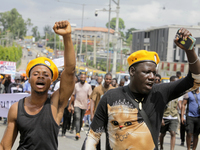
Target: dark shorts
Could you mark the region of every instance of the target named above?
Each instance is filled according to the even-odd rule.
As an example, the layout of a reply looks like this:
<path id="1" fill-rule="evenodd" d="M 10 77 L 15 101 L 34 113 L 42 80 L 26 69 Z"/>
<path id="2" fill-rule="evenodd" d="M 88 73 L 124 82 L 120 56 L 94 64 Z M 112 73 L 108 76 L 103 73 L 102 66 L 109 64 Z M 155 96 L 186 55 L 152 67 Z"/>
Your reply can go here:
<path id="1" fill-rule="evenodd" d="M 191 133 L 194 134 L 199 135 L 200 131 L 200 117 L 193 117 L 187 116 L 186 119 L 186 129 L 187 133 Z"/>
<path id="2" fill-rule="evenodd" d="M 160 132 L 164 134 L 165 133 L 168 131 L 170 131 L 168 132 L 172 131 L 176 132 L 178 125 L 179 121 L 178 123 L 178 119 L 164 119 L 165 126 L 161 126 Z"/>

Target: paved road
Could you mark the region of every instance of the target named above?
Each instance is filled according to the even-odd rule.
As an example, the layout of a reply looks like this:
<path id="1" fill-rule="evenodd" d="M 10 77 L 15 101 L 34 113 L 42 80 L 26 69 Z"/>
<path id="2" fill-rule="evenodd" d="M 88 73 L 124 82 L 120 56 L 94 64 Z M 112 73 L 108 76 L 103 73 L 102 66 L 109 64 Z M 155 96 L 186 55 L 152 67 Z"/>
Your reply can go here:
<path id="1" fill-rule="evenodd" d="M 17 70 L 26 70 L 26 67 L 29 61 L 36 58 L 36 55 L 39 54 L 42 56 L 47 56 L 41 52 L 42 48 L 32 47 L 31 46 L 32 56 L 28 56 L 28 52 L 26 48 L 23 48 L 22 52 L 23 50 L 23 57 L 21 59 L 21 64 Z"/>
<path id="2" fill-rule="evenodd" d="M 88 127 L 84 127 L 85 131 L 81 132 L 81 139 L 77 141 L 74 139 L 75 133 L 73 134 L 69 134 L 71 133 L 67 132 L 65 138 L 61 137 L 61 129 L 58 137 L 59 145 L 58 150 L 80 150 L 82 146 L 84 140 L 86 136 L 86 132 L 88 129 Z M 164 140 L 164 150 L 170 150 L 170 135 L 167 133 Z M 186 146 L 179 146 L 181 142 L 179 138 L 179 135 L 176 136 L 176 141 L 175 150 L 186 150 Z M 4 131 L 6 127 L 3 123 L 4 122 L 0 121 L 0 139 L 2 138 Z M 105 134 L 103 134 L 101 138 L 102 138 L 101 140 L 102 150 L 105 150 Z M 12 149 L 14 150 L 18 148 L 17 147 L 19 142 L 19 134 L 16 140 Z M 198 144 L 197 150 L 199 150 L 200 148 L 200 144 Z"/>

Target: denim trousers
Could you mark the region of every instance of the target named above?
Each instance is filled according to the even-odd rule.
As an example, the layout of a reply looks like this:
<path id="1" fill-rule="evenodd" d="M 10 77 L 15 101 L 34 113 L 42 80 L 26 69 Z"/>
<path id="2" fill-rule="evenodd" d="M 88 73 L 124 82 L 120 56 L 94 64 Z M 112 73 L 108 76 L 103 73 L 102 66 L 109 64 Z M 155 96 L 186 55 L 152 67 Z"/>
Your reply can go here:
<path id="1" fill-rule="evenodd" d="M 76 128 L 76 133 L 80 133 L 81 128 L 82 126 L 82 122 L 86 109 L 82 109 L 78 107 L 75 107 L 74 110 L 75 116 L 76 122 L 75 120 Z"/>

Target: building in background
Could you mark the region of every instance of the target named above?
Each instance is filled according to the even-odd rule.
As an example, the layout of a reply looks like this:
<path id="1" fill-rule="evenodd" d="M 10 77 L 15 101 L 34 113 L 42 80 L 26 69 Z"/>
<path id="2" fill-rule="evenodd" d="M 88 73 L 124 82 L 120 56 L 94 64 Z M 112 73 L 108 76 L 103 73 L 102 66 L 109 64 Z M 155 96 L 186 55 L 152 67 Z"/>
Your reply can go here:
<path id="1" fill-rule="evenodd" d="M 170 25 L 158 27 L 152 27 L 145 30 L 141 30 L 133 31 L 132 33 L 133 37 L 132 42 L 132 48 L 131 52 L 134 52 L 138 50 L 143 49 L 150 51 L 155 51 L 157 52 L 159 56 L 161 61 L 159 64 L 159 68 L 160 74 L 165 76 L 169 76 L 173 74 L 177 71 L 181 71 L 183 74 L 187 74 L 188 71 L 187 58 L 184 52 L 174 44 L 174 40 L 177 30 L 183 27 L 189 30 L 196 39 L 195 49 L 196 53 L 200 56 L 200 24 L 197 26 L 188 26 L 174 25 Z"/>

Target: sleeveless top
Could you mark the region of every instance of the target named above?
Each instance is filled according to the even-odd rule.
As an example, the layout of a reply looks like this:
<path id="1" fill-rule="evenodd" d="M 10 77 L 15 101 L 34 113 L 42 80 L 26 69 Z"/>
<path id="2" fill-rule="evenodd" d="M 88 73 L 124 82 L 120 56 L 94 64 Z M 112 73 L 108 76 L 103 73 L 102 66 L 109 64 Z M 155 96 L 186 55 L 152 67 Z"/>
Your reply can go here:
<path id="1" fill-rule="evenodd" d="M 18 106 L 17 122 L 17 127 L 20 133 L 20 139 L 19 146 L 17 150 L 57 150 L 58 146 L 58 141 L 57 137 L 59 132 L 59 127 L 55 121 L 53 117 L 51 109 L 50 98 L 47 98 L 47 99 L 43 107 L 39 113 L 35 115 L 29 115 L 25 110 L 24 106 L 24 102 L 25 98 L 24 98 L 19 101 Z"/>

